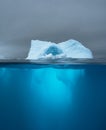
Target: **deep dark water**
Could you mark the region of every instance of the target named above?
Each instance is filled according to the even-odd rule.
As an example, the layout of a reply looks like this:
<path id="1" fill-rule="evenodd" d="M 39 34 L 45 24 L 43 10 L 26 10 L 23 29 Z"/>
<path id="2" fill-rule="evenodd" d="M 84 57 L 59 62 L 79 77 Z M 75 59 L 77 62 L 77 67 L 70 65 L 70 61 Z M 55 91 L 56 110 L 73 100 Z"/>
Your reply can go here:
<path id="1" fill-rule="evenodd" d="M 50 67 L 46 67 L 40 68 L 40 65 L 36 68 L 27 67 L 23 65 L 18 66 L 12 68 L 7 65 L 3 67 L 3 64 L 0 68 L 0 130 L 106 130 L 106 65 L 79 65 L 83 67 L 76 67 L 68 66 L 68 68 L 64 68 L 64 65 L 58 68 L 54 68 L 54 64 Z"/>

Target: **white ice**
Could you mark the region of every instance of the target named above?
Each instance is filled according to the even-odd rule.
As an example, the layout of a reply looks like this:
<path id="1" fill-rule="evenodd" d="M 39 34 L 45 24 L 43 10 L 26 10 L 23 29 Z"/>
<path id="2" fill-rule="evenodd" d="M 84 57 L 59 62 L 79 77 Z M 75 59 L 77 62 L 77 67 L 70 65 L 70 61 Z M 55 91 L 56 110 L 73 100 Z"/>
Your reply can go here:
<path id="1" fill-rule="evenodd" d="M 41 58 L 46 59 L 44 58 L 49 59 L 63 58 L 61 57 L 68 58 L 93 58 L 92 52 L 90 51 L 91 50 L 85 47 L 79 42 L 75 40 L 72 39 L 70 40 L 56 44 L 56 43 L 49 42 L 45 41 L 33 40 L 31 42 L 31 47 L 29 51 L 27 59 L 39 59 Z"/>

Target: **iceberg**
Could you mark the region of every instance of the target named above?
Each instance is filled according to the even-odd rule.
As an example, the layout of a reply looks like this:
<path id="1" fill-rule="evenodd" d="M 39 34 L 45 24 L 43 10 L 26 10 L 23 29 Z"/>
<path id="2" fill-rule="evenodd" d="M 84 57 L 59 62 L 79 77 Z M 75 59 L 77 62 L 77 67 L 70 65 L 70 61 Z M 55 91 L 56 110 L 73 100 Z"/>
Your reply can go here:
<path id="1" fill-rule="evenodd" d="M 93 58 L 93 56 L 91 50 L 85 47 L 79 42 L 75 40 L 72 39 L 70 40 L 56 44 L 57 43 L 47 42 L 48 41 L 32 40 L 31 43 L 31 47 L 29 51 L 27 59 L 39 59 L 43 58 L 43 59 L 47 58 L 45 59 L 49 59 L 64 58 L 62 57 L 67 58 Z"/>

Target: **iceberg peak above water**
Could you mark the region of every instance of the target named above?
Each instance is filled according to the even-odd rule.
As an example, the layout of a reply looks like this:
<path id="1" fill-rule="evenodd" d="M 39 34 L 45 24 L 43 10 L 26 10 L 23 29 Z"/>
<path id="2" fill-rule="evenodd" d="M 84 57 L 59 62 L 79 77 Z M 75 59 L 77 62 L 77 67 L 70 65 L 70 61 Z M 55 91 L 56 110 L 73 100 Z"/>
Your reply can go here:
<path id="1" fill-rule="evenodd" d="M 29 51 L 27 59 L 50 59 L 65 58 L 93 58 L 93 56 L 91 50 L 85 47 L 79 42 L 75 40 L 72 39 L 70 40 L 56 44 L 57 43 L 47 42 L 48 41 L 32 40 L 31 43 L 31 47 Z"/>

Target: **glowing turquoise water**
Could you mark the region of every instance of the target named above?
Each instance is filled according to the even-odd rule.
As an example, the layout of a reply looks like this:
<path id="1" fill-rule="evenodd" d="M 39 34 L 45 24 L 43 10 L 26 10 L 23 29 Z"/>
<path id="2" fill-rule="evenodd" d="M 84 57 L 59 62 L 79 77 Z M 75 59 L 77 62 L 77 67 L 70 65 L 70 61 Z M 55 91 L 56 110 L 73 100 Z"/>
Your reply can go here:
<path id="1" fill-rule="evenodd" d="M 59 66 L 53 65 L 49 66 L 43 65 L 31 66 L 30 64 L 26 66 L 25 64 L 21 64 L 17 65 L 18 64 L 7 65 L 5 64 L 0 67 L 0 130 L 5 130 L 3 129 L 10 130 L 105 130 L 106 128 L 106 69 L 106 65 L 69 65 L 67 66 L 63 65 Z"/>

